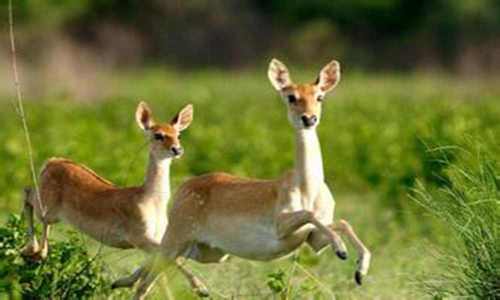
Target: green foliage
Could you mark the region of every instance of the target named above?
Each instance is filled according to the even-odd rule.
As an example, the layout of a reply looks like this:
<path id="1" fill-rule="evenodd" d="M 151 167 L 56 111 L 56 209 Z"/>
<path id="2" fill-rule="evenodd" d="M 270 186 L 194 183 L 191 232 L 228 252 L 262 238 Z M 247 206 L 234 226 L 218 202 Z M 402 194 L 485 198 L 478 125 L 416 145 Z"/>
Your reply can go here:
<path id="1" fill-rule="evenodd" d="M 450 178 L 450 186 L 438 189 L 427 189 L 423 185 L 419 186 L 415 200 L 441 221 L 445 223 L 456 242 L 451 248 L 438 253 L 442 269 L 438 274 L 426 274 L 421 279 L 423 287 L 427 293 L 437 299 L 451 298 L 480 299 L 498 299 L 500 295 L 500 229 L 499 225 L 500 215 L 500 177 L 498 161 L 479 144 L 475 143 L 474 148 L 478 149 L 475 153 L 465 152 L 459 164 L 447 164 L 447 172 Z"/>
<path id="2" fill-rule="evenodd" d="M 19 298 L 28 299 L 89 299 L 97 295 L 102 296 L 109 294 L 110 283 L 105 266 L 99 257 L 89 255 L 82 240 L 73 234 L 69 234 L 67 241 L 51 241 L 49 254 L 46 260 L 39 262 L 24 260 L 20 254 L 20 249 L 26 242 L 25 229 L 19 215 L 10 215 L 5 226 L 0 227 L 0 295 L 8 296 L 15 299 Z"/>
<path id="3" fill-rule="evenodd" d="M 224 171 L 252 177 L 275 178 L 293 166 L 293 136 L 283 105 L 266 80 L 260 73 L 227 74 L 216 72 L 189 73 L 176 76 L 172 72 L 153 71 L 117 76 L 108 89 L 113 95 L 105 101 L 89 105 L 52 97 L 47 101 L 27 104 L 28 121 L 31 125 L 37 165 L 41 166 L 44 160 L 52 156 L 65 156 L 86 164 L 118 184 L 138 184 L 142 181 L 147 155 L 144 138 L 134 121 L 136 99 L 144 99 L 150 103 L 158 120 L 167 122 L 187 101 L 194 104 L 195 115 L 193 125 L 181 135 L 186 154 L 174 163 L 172 175 L 174 187 L 186 177 L 214 171 Z M 429 151 L 433 146 L 450 144 L 461 145 L 465 136 L 493 136 L 500 131 L 498 99 L 473 83 L 460 82 L 460 86 L 440 78 L 427 79 L 416 77 L 385 77 L 378 79 L 347 74 L 335 92 L 326 99 L 319 132 L 325 163 L 325 175 L 334 192 L 338 190 L 377 191 L 381 209 L 391 212 L 404 221 L 406 211 L 415 206 L 407 198 L 407 194 L 414 186 L 417 177 L 427 185 L 446 186 L 449 180 L 443 172 L 442 156 L 444 151 Z M 0 182 L 0 206 L 9 209 L 16 206 L 21 189 L 31 181 L 26 166 L 24 144 L 16 118 L 10 106 L 4 105 L 0 110 L 0 116 L 6 121 L 0 135 L 5 145 L 0 151 L 0 161 L 6 178 Z M 307 76 L 300 78 L 301 71 L 291 70 L 297 81 L 311 80 L 317 72 L 306 72 Z M 445 153 L 450 161 L 454 159 L 449 148 Z M 263 164 L 266 168 L 254 168 Z"/>
<path id="4" fill-rule="evenodd" d="M 287 288 L 286 275 L 284 271 L 282 270 L 278 270 L 278 271 L 271 273 L 267 275 L 268 278 L 266 283 L 273 293 L 278 294 L 282 294 L 286 293 Z"/>

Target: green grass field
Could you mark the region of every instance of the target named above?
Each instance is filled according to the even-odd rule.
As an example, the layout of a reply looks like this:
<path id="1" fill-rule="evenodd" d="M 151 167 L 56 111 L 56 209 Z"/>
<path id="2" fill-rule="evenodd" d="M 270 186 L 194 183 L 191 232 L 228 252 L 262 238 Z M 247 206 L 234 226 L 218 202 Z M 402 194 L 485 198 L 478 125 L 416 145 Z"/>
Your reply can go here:
<path id="1" fill-rule="evenodd" d="M 417 278 L 428 273 L 442 271 L 434 254 L 436 249 L 449 249 L 455 243 L 446 226 L 410 199 L 417 179 L 430 189 L 449 185 L 443 157 L 452 162 L 458 160 L 460 147 L 466 148 L 479 142 L 491 148 L 495 159 L 499 157 L 500 123 L 500 84 L 492 80 L 466 80 L 444 76 L 381 74 L 369 75 L 347 71 L 338 87 L 326 100 L 319 132 L 323 153 L 326 177 L 336 199 L 336 218 L 348 219 L 373 254 L 372 268 L 364 286 L 358 287 L 354 285 L 355 253 L 351 247 L 348 262 L 338 260 L 330 249 L 316 257 L 306 246 L 289 258 L 267 263 L 247 261 L 235 258 L 217 265 L 188 264 L 207 282 L 214 299 L 416 299 L 423 297 Z M 287 122 L 285 107 L 268 82 L 265 72 L 232 73 L 213 71 L 189 73 L 155 70 L 114 74 L 107 85 L 104 99 L 75 102 L 56 86 L 49 94 L 38 99 L 26 99 L 26 111 L 33 141 L 37 169 L 51 156 L 63 156 L 85 164 L 119 185 L 138 185 L 142 183 L 147 155 L 145 140 L 134 119 L 135 107 L 140 99 L 148 102 L 159 120 L 167 120 L 186 103 L 194 103 L 194 122 L 181 138 L 186 154 L 174 163 L 172 169 L 173 190 L 186 178 L 212 171 L 225 171 L 244 176 L 267 178 L 277 177 L 293 166 L 294 153 L 292 128 Z M 19 120 L 8 99 L 0 101 L 0 118 L 2 122 L 0 156 L 1 175 L 0 186 L 0 218 L 4 221 L 8 212 L 21 212 L 21 188 L 31 183 L 23 135 Z M 104 248 L 100 256 L 109 266 L 109 272 L 114 278 L 129 272 L 144 257 L 140 251 Z M 157 299 L 195 299 L 186 281 L 173 271 L 168 271 L 155 287 L 153 294 Z M 306 70 L 291 70 L 294 80 L 313 80 L 316 74 Z M 268 287 L 271 278 L 286 285 L 286 291 L 280 294 Z M 65 239 L 67 226 L 57 225 L 52 239 Z M 108 296 L 120 299 L 128 296 L 126 291 Z M 99 248 L 98 244 L 88 239 L 94 254 Z"/>

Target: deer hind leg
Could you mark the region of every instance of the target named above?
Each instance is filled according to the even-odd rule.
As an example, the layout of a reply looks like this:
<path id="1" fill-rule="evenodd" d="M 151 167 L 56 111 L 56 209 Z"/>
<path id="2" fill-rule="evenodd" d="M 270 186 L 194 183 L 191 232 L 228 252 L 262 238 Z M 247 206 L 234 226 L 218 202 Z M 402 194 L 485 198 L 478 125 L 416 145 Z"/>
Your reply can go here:
<path id="1" fill-rule="evenodd" d="M 159 268 L 158 257 L 154 257 L 147 265 L 139 268 L 131 276 L 120 279 L 112 285 L 115 288 L 125 286 L 131 286 L 135 284 L 135 282 L 140 281 L 136 294 L 134 299 L 144 299 L 151 289 L 154 283 L 157 279 L 161 271 Z M 170 260 L 174 257 L 175 265 L 180 272 L 184 275 L 189 282 L 194 292 L 200 297 L 208 297 L 209 293 L 208 289 L 204 283 L 185 266 L 185 258 L 178 256 L 177 251 L 167 250 L 162 254 Z M 214 262 L 222 262 L 228 255 L 216 249 L 200 244 L 200 245 L 191 246 L 186 252 L 185 256 L 203 263 Z M 168 242 L 164 248 L 169 249 Z"/>
<path id="2" fill-rule="evenodd" d="M 322 235 L 325 242 L 331 244 L 339 258 L 344 259 L 347 257 L 347 253 L 345 245 L 337 233 L 323 224 L 316 218 L 312 212 L 303 210 L 295 212 L 280 214 L 278 221 L 278 237 L 281 238 L 293 233 L 301 227 L 307 224 L 312 224 L 316 227 L 314 232 L 318 235 Z M 315 241 L 318 248 L 320 243 Z"/>
<path id="3" fill-rule="evenodd" d="M 362 277 L 366 275 L 368 271 L 370 263 L 371 258 L 371 254 L 370 252 L 358 237 L 354 231 L 352 227 L 348 222 L 344 220 L 340 220 L 337 224 L 333 226 L 333 229 L 347 235 L 352 245 L 357 249 L 358 255 L 357 269 L 355 273 L 355 279 L 357 284 L 362 285 Z"/>
<path id="4" fill-rule="evenodd" d="M 154 284 L 161 274 L 166 265 L 169 267 L 176 263 L 175 258 L 177 255 L 173 252 L 169 252 L 165 258 L 165 254 L 161 255 L 155 255 L 141 273 L 138 279 L 139 283 L 134 296 L 133 299 L 138 300 L 145 299 L 151 290 Z"/>
<path id="5" fill-rule="evenodd" d="M 28 257 L 32 257 L 41 250 L 40 249 L 36 236 L 34 228 L 34 210 L 33 206 L 30 201 L 30 198 L 32 194 L 32 188 L 24 188 L 24 202 L 23 213 L 25 220 L 27 224 L 27 239 L 28 239 L 27 243 L 21 251 L 21 255 Z"/>
<path id="6" fill-rule="evenodd" d="M 134 286 L 134 284 L 142 278 L 145 274 L 148 268 L 148 266 L 147 265 L 143 265 L 135 270 L 131 275 L 120 278 L 112 283 L 111 288 L 113 289 L 125 287 L 129 288 Z"/>
<path id="7" fill-rule="evenodd" d="M 153 267 L 154 260 L 155 258 L 154 256 L 150 256 L 145 262 L 130 275 L 122 277 L 113 282 L 111 286 L 112 289 L 121 288 L 128 288 L 132 287 L 140 280 L 142 280 Z"/>
<path id="8" fill-rule="evenodd" d="M 151 290 L 155 282 L 158 278 L 161 273 L 161 271 L 158 266 L 155 265 L 156 259 L 153 259 L 152 264 L 140 274 L 139 278 L 139 285 L 137 289 L 133 299 L 138 300 L 145 299 L 147 295 Z"/>
<path id="9" fill-rule="evenodd" d="M 125 287 L 129 288 L 133 286 L 141 277 L 142 275 L 145 271 L 145 268 L 146 267 L 142 266 L 138 268 L 129 276 L 122 277 L 112 283 L 111 288 L 113 289 Z"/>
<path id="10" fill-rule="evenodd" d="M 111 289 L 124 288 L 129 288 L 134 286 L 136 282 L 137 282 L 145 276 L 147 272 L 147 270 L 151 268 L 151 259 L 147 259 L 144 263 L 131 274 L 120 278 L 114 281 L 111 286 Z M 140 237 L 140 233 L 130 235 L 133 237 L 139 237 L 137 238 L 132 238 L 129 242 L 135 247 L 143 250 L 149 253 L 151 253 L 158 249 L 159 245 L 156 241 L 153 241 L 147 238 Z"/>
<path id="11" fill-rule="evenodd" d="M 181 257 L 178 257 L 175 262 L 177 267 L 186 278 L 188 280 L 193 291 L 195 293 L 200 297 L 208 297 L 209 293 L 208 289 L 204 283 L 196 276 L 189 270 L 185 264 L 186 260 Z"/>
<path id="12" fill-rule="evenodd" d="M 191 259 L 201 263 L 220 263 L 226 260 L 229 255 L 219 249 L 211 247 L 203 243 L 196 243 L 191 245 L 184 255 L 185 258 Z M 200 297 L 209 297 L 209 291 L 205 284 L 186 267 L 184 258 L 180 257 L 175 260 L 179 269 L 182 273 L 188 280 L 194 292 Z"/>
<path id="13" fill-rule="evenodd" d="M 167 229 L 167 231 L 164 236 L 159 254 L 154 255 L 148 263 L 145 269 L 139 277 L 139 284 L 133 299 L 139 300 L 144 299 L 151 290 L 155 282 L 163 270 L 167 267 L 173 266 L 177 270 L 177 258 L 188 249 L 189 245 L 187 241 L 178 238 Z"/>

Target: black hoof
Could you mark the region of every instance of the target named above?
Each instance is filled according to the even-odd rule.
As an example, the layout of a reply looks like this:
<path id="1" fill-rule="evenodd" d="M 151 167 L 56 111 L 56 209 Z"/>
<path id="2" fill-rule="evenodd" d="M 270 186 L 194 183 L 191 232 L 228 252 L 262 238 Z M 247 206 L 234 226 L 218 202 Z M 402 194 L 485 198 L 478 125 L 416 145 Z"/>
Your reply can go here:
<path id="1" fill-rule="evenodd" d="M 355 274 L 355 279 L 356 283 L 360 286 L 362 285 L 362 274 L 358 271 L 356 271 Z"/>
<path id="2" fill-rule="evenodd" d="M 336 254 L 340 259 L 345 260 L 347 259 L 347 253 L 346 251 L 342 251 L 338 250 L 337 249 Z"/>

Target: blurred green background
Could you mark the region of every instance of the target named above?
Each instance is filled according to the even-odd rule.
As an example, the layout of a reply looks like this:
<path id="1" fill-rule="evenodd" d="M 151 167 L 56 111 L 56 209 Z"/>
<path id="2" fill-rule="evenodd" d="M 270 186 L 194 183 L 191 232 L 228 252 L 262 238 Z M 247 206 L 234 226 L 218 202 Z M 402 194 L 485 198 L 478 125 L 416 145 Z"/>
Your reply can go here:
<path id="1" fill-rule="evenodd" d="M 217 265 L 188 264 L 206 281 L 215 299 L 407 299 L 459 297 L 494 300 L 500 288 L 493 286 L 486 294 L 461 292 L 459 283 L 469 273 L 478 278 L 493 277 L 482 268 L 456 270 L 446 265 L 446 258 L 452 256 L 463 265 L 480 266 L 482 253 L 498 277 L 499 221 L 489 221 L 487 229 L 470 234 L 473 238 L 488 232 L 489 239 L 477 239 L 482 250 L 470 253 L 462 231 L 456 231 L 447 218 L 432 213 L 440 210 L 414 198 L 430 199 L 431 203 L 461 203 L 463 209 L 445 211 L 458 224 L 483 224 L 482 220 L 500 220 L 498 168 L 500 130 L 500 2 L 491 0 L 422 0 L 205 1 L 15 0 L 14 6 L 20 74 L 37 169 L 51 156 L 63 156 L 85 164 L 119 185 L 139 185 L 143 179 L 147 155 L 144 138 L 133 118 L 138 100 L 148 101 L 158 120 L 169 120 L 185 103 L 194 103 L 194 122 L 181 139 L 186 153 L 172 165 L 172 183 L 174 190 L 188 177 L 214 171 L 224 171 L 251 177 L 276 178 L 292 167 L 294 155 L 293 136 L 284 105 L 270 85 L 266 75 L 268 61 L 276 56 L 287 64 L 295 82 L 312 82 L 322 66 L 335 57 L 342 65 L 342 81 L 326 101 L 319 133 L 323 152 L 326 178 L 337 200 L 336 218 L 348 219 L 373 253 L 373 265 L 364 287 L 356 288 L 352 277 L 355 266 L 354 248 L 347 263 L 339 261 L 330 250 L 317 257 L 305 246 L 292 257 L 267 264 L 236 259 Z M 0 142 L 0 219 L 5 220 L 8 213 L 21 211 L 21 188 L 31 184 L 25 143 L 19 119 L 15 112 L 7 26 L 7 1 L 0 1 L 2 23 L 0 45 Z M 81 235 L 91 254 L 99 253 L 110 279 L 126 274 L 144 257 L 139 251 L 105 248 Z M 153 299 L 195 299 L 183 277 L 169 271 L 153 291 Z M 493 183 L 483 179 L 483 152 L 492 161 Z M 96 289 L 95 298 L 127 298 L 128 292 L 114 293 Z M 53 240 L 68 240 L 67 225 L 57 225 Z M 459 174 L 473 179 L 477 168 L 480 180 L 458 181 Z M 465 221 L 457 216 L 459 210 L 472 212 Z M 458 281 L 441 276 L 442 272 L 457 275 Z M 491 194 L 473 192 L 486 187 Z M 2 281 L 11 280 L 0 275 L 0 298 Z M 480 257 L 472 261 L 471 253 Z"/>
<path id="2" fill-rule="evenodd" d="M 444 69 L 465 73 L 472 72 L 491 73 L 498 69 L 500 62 L 500 2 L 493 0 L 333 0 L 253 0 L 234 1 L 230 0 L 208 1 L 204 0 L 172 1 L 147 0 L 143 1 L 120 0 L 16 0 L 16 14 L 18 26 L 23 29 L 28 46 L 23 48 L 25 52 L 37 57 L 41 55 L 40 51 L 66 43 L 92 55 L 102 63 L 117 66 L 125 62 L 126 66 L 163 62 L 185 67 L 213 66 L 228 67 L 249 67 L 266 61 L 271 54 L 289 58 L 296 64 L 308 65 L 311 61 L 330 59 L 333 55 L 350 67 L 378 68 L 403 70 L 422 69 Z M 7 1 L 3 0 L 0 8 L 5 10 Z"/>

